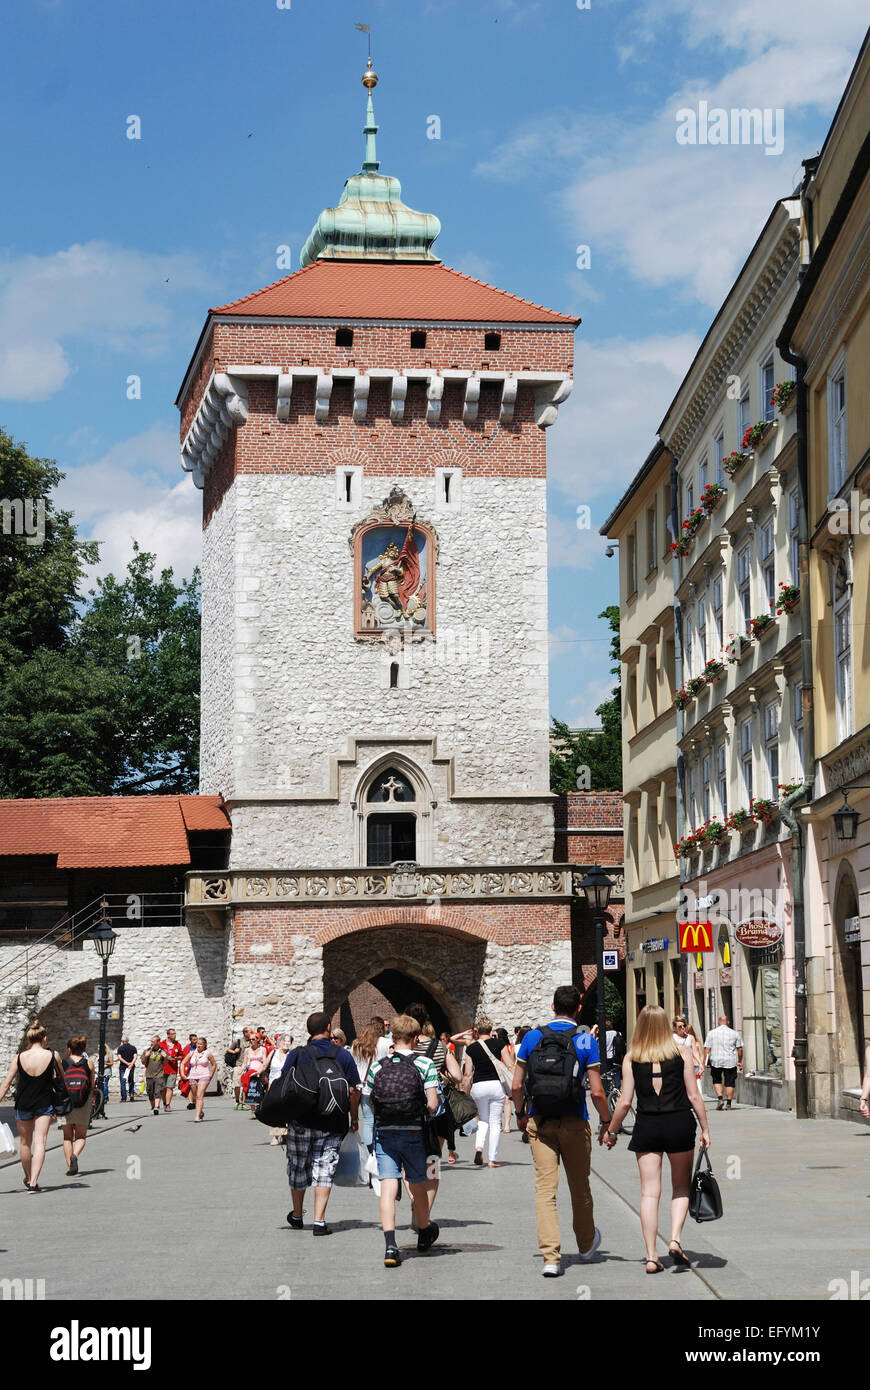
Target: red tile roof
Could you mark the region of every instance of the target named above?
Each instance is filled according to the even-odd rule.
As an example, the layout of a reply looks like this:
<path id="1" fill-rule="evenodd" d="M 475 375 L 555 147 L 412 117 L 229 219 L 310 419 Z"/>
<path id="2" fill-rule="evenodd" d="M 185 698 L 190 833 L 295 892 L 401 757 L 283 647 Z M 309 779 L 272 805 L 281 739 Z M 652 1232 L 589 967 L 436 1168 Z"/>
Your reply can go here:
<path id="1" fill-rule="evenodd" d="M 215 314 L 301 318 L 376 319 L 398 319 L 418 322 L 467 321 L 490 323 L 546 323 L 576 326 L 579 320 L 532 303 L 440 264 L 316 261 L 302 269 L 250 295 L 211 310 Z"/>
<path id="2" fill-rule="evenodd" d="M 137 867 L 190 864 L 187 829 L 231 829 L 220 797 L 158 796 L 82 797 L 17 800 L 0 800 L 0 856 L 57 855 L 58 869 Z"/>

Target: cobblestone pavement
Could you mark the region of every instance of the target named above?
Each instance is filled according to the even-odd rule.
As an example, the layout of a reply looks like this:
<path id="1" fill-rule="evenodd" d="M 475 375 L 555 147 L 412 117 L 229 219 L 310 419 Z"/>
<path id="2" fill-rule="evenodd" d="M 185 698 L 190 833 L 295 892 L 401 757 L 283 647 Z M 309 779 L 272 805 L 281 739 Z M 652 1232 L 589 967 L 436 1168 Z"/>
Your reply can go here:
<path id="1" fill-rule="evenodd" d="M 0 1275 L 45 1280 L 45 1299 L 168 1298 L 304 1299 L 378 1297 L 579 1300 L 613 1299 L 708 1302 L 736 1299 L 831 1299 L 831 1281 L 870 1278 L 870 1125 L 823 1120 L 799 1123 L 790 1115 L 746 1108 L 711 1116 L 713 1163 L 723 1192 L 725 1218 L 708 1226 L 687 1222 L 683 1244 L 695 1261 L 692 1272 L 669 1268 L 655 1279 L 643 1274 L 636 1164 L 623 1139 L 613 1154 L 595 1148 L 592 1181 L 596 1221 L 603 1233 L 602 1249 L 589 1265 L 578 1262 L 568 1219 L 568 1189 L 561 1187 L 564 1278 L 544 1281 L 536 1245 L 531 1154 L 516 1132 L 502 1138 L 501 1169 L 474 1168 L 472 1140 L 460 1140 L 460 1165 L 444 1169 L 435 1212 L 443 1235 L 430 1254 L 417 1255 L 407 1199 L 400 1204 L 399 1243 L 408 1257 L 400 1270 L 384 1270 L 376 1199 L 368 1189 L 335 1189 L 327 1213 L 334 1235 L 316 1240 L 285 1225 L 289 1201 L 283 1148 L 270 1146 L 267 1131 L 223 1099 L 212 1099 L 200 1126 L 185 1109 L 152 1119 L 145 1102 L 110 1106 L 107 1126 L 89 1138 L 77 1178 L 67 1178 L 60 1148 L 49 1151 L 38 1196 L 25 1193 L 18 1163 L 0 1166 Z"/>

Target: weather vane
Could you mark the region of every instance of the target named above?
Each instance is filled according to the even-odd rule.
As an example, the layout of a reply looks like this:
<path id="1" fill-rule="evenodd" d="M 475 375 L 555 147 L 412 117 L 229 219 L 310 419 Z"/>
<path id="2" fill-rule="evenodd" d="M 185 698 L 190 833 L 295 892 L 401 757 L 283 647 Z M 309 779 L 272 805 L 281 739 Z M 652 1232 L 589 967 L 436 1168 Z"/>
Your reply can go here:
<path id="1" fill-rule="evenodd" d="M 369 24 L 356 23 L 355 26 L 358 31 L 362 32 L 368 36 L 368 55 L 370 61 L 371 59 L 371 32 Z"/>

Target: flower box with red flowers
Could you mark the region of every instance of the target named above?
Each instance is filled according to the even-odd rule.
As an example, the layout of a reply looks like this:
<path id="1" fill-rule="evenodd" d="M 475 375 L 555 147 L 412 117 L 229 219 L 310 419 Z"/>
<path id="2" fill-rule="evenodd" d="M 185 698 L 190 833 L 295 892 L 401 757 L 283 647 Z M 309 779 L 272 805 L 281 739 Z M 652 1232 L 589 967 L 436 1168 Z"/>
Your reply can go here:
<path id="1" fill-rule="evenodd" d="M 718 507 L 723 500 L 726 494 L 726 489 L 723 485 L 716 483 L 711 483 L 706 486 L 701 495 L 700 500 L 700 507 L 709 515 Z"/>
<path id="2" fill-rule="evenodd" d="M 723 677 L 726 673 L 726 667 L 723 661 L 716 659 L 711 659 L 706 664 L 704 670 L 704 674 L 709 684 L 713 684 Z"/>
<path id="3" fill-rule="evenodd" d="M 800 600 L 800 591 L 797 585 L 788 585 L 780 580 L 779 587 L 779 592 L 775 601 L 777 616 L 783 613 L 790 614 L 798 609 Z"/>
<path id="4" fill-rule="evenodd" d="M 776 384 L 770 398 L 770 404 L 779 410 L 782 415 L 794 402 L 796 398 L 796 381 L 788 380 Z"/>
<path id="5" fill-rule="evenodd" d="M 688 555 L 692 548 L 693 542 L 693 536 L 686 531 L 681 534 L 676 541 L 672 542 L 669 547 L 669 553 L 684 556 Z"/>
<path id="6" fill-rule="evenodd" d="M 766 825 L 778 820 L 780 815 L 780 808 L 778 802 L 765 798 L 751 798 L 750 803 L 750 812 L 755 819 Z"/>
<path id="7" fill-rule="evenodd" d="M 747 461 L 750 456 L 749 452 L 739 451 L 733 451 L 724 458 L 722 466 L 724 471 L 729 477 L 733 477 L 740 467 Z"/>
<path id="8" fill-rule="evenodd" d="M 701 675 L 690 678 L 686 685 L 686 688 L 692 697 L 696 697 L 707 687 L 707 681 L 705 675 Z"/>
<path id="9" fill-rule="evenodd" d="M 724 823 L 715 819 L 707 822 L 695 833 L 702 849 L 710 850 L 726 842 L 729 837 L 729 833 Z"/>
<path id="10" fill-rule="evenodd" d="M 740 807 L 734 811 L 726 818 L 725 827 L 729 830 L 736 830 L 742 834 L 754 829 L 757 823 L 756 818 L 750 805 L 750 811 Z"/>
<path id="11" fill-rule="evenodd" d="M 677 709 L 682 710 L 686 708 L 693 698 L 692 694 L 685 686 L 676 692 L 674 703 Z"/>
<path id="12" fill-rule="evenodd" d="M 731 665 L 740 662 L 751 646 L 753 641 L 752 637 L 744 634 L 731 634 L 725 648 L 726 659 Z"/>
<path id="13" fill-rule="evenodd" d="M 752 637 L 757 640 L 769 631 L 776 620 L 773 614 L 768 613 L 759 615 L 750 619 L 750 629 Z"/>
<path id="14" fill-rule="evenodd" d="M 761 420 L 746 429 L 741 444 L 741 450 L 756 450 L 763 442 L 773 422 Z"/>
<path id="15" fill-rule="evenodd" d="M 674 845 L 674 850 L 677 857 L 684 858 L 688 858 L 698 853 L 697 832 L 692 831 L 683 836 L 681 840 Z"/>

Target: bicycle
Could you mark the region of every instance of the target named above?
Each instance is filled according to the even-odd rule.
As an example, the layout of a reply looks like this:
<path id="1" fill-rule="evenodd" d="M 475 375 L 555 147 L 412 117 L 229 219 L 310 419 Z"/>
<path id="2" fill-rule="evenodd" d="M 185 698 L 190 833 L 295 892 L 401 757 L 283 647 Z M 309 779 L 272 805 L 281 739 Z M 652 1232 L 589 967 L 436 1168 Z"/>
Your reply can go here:
<path id="1" fill-rule="evenodd" d="M 621 1068 L 614 1066 L 606 1069 L 602 1075 L 607 1100 L 611 1115 L 615 1112 L 616 1107 L 619 1103 L 621 1098 Z M 622 1124 L 620 1132 L 633 1129 L 635 1118 L 635 1107 L 633 1101 Z"/>
<path id="2" fill-rule="evenodd" d="M 93 1124 L 95 1120 L 105 1118 L 106 1106 L 106 1100 L 102 1090 L 98 1085 L 95 1085 L 92 1100 L 91 1114 L 89 1124 Z"/>

